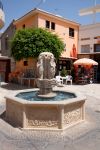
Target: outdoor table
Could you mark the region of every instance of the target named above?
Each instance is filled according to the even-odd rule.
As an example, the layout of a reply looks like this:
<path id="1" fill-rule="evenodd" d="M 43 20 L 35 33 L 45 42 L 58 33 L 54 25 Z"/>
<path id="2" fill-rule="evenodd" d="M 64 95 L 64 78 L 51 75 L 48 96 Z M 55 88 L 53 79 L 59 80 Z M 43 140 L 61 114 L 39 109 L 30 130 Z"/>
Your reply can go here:
<path id="1" fill-rule="evenodd" d="M 22 77 L 20 78 L 21 80 L 21 85 L 23 85 L 23 81 L 26 80 L 28 80 L 28 87 L 30 87 L 31 80 L 36 78 L 30 78 Z"/>
<path id="2" fill-rule="evenodd" d="M 66 77 L 61 77 L 61 78 L 63 82 L 63 85 L 66 81 Z"/>
<path id="3" fill-rule="evenodd" d="M 67 84 L 67 82 L 70 82 L 72 86 L 72 79 L 70 79 L 66 76 L 67 77 L 61 77 L 61 78 L 63 82 L 64 85 L 64 83 Z"/>

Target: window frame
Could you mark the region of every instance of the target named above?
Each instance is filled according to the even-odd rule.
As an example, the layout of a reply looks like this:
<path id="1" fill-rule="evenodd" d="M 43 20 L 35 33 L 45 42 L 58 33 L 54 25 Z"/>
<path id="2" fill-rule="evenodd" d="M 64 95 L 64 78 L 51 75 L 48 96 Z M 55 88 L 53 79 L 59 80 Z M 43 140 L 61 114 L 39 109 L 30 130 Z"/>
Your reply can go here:
<path id="1" fill-rule="evenodd" d="M 26 60 L 23 61 L 23 66 L 28 66 L 28 61 Z"/>
<path id="2" fill-rule="evenodd" d="M 51 30 L 55 30 L 55 23 L 53 22 L 51 22 Z"/>
<path id="3" fill-rule="evenodd" d="M 50 21 L 46 20 L 45 22 L 45 26 L 48 30 L 50 27 Z"/>
<path id="4" fill-rule="evenodd" d="M 90 44 L 85 44 L 87 45 L 81 45 L 81 53 L 90 53 Z"/>
<path id="5" fill-rule="evenodd" d="M 69 28 L 69 37 L 70 37 L 74 38 L 75 36 L 75 29 L 70 27 Z"/>
<path id="6" fill-rule="evenodd" d="M 24 23 L 22 27 L 24 30 L 26 26 L 25 25 Z"/>

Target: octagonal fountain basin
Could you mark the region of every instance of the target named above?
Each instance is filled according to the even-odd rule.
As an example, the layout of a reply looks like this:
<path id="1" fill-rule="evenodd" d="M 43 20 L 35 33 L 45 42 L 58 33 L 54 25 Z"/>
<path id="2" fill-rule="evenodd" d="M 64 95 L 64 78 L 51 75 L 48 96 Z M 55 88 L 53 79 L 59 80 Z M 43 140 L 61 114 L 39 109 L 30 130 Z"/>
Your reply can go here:
<path id="1" fill-rule="evenodd" d="M 57 94 L 57 96 L 53 98 L 43 98 L 37 97 L 38 89 L 33 89 L 35 90 L 25 90 L 10 96 L 10 95 L 6 97 L 6 118 L 8 122 L 17 127 L 20 127 L 26 129 L 40 129 L 61 130 L 65 129 L 70 126 L 74 125 L 84 120 L 84 114 L 85 114 L 84 110 L 84 106 L 86 98 L 79 93 L 78 92 L 62 91 L 58 90 L 53 92 Z"/>

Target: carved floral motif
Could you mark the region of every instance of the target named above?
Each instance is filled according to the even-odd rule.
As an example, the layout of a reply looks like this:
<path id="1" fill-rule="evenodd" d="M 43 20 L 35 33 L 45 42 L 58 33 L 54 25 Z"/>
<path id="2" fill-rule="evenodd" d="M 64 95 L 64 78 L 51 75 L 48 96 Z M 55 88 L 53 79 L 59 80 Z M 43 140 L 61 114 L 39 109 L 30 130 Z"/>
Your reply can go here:
<path id="1" fill-rule="evenodd" d="M 28 125 L 30 126 L 43 127 L 57 127 L 58 126 L 58 122 L 56 121 L 48 120 L 44 121 L 46 120 L 28 120 Z"/>
<path id="2" fill-rule="evenodd" d="M 64 124 L 68 124 L 73 123 L 77 121 L 81 120 L 81 108 L 78 108 L 78 109 L 68 112 L 64 114 Z"/>

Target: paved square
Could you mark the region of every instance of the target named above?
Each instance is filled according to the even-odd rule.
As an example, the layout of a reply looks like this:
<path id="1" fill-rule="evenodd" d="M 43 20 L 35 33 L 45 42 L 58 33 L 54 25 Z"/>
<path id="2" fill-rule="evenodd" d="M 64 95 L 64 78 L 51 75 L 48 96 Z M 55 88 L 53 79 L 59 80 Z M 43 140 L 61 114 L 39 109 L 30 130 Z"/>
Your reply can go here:
<path id="1" fill-rule="evenodd" d="M 67 85 L 63 87 L 58 87 L 66 89 L 65 88 L 69 90 L 76 90 L 81 92 L 87 97 L 86 106 L 86 121 L 82 123 L 67 129 L 63 132 L 57 131 L 41 131 L 27 130 L 23 130 L 16 128 L 15 128 L 6 122 L 0 116 L 0 150 L 90 150 L 88 149 L 95 150 L 100 150 L 100 84 L 89 84 L 87 85 Z M 3 84 L 0 88 L 0 114 L 5 111 L 5 99 L 4 97 L 17 91 L 19 91 L 26 87 L 22 87 L 18 85 L 10 84 Z"/>

